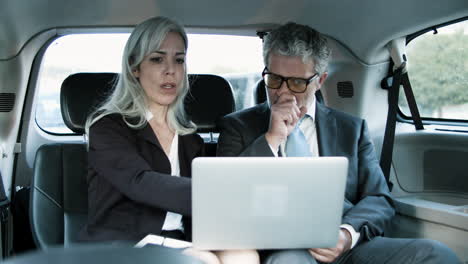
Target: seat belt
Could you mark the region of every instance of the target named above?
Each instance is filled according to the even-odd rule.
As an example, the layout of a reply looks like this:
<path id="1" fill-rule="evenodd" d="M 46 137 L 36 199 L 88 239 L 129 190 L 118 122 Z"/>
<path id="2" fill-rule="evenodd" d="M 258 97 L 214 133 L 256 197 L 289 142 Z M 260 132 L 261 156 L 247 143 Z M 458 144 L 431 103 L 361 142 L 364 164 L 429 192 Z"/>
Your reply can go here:
<path id="1" fill-rule="evenodd" d="M 8 224 L 9 212 L 10 202 L 6 194 L 1 173 L 0 171 L 0 212 L 1 232 L 1 236 L 2 258 L 5 259 L 8 255 L 9 257 L 8 246 Z"/>
<path id="2" fill-rule="evenodd" d="M 399 91 L 401 85 L 403 85 L 406 98 L 416 130 L 420 130 L 424 129 L 416 102 L 409 79 L 407 69 L 407 63 L 405 51 L 406 43 L 405 37 L 400 39 L 392 40 L 389 47 L 392 60 L 394 64 L 393 70 L 393 74 L 382 80 L 382 88 L 388 90 L 388 110 L 386 126 L 382 148 L 381 154 L 380 165 L 390 190 L 391 192 L 393 185 L 390 179 L 390 172 L 392 160 L 394 141 L 397 116 Z"/>

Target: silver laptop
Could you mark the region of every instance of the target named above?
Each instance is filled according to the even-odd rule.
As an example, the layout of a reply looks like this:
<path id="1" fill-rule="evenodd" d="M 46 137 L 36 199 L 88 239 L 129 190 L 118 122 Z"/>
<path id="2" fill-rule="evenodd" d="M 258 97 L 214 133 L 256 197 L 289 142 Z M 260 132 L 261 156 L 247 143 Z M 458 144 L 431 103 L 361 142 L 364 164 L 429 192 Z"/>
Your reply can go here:
<path id="1" fill-rule="evenodd" d="M 334 247 L 337 243 L 339 227 L 341 221 L 348 164 L 348 160 L 342 157 L 288 158 L 246 157 L 205 157 L 194 159 L 192 165 L 192 220 L 193 244 L 195 248 L 211 250 L 236 249 L 275 249 L 298 248 L 319 248 Z"/>

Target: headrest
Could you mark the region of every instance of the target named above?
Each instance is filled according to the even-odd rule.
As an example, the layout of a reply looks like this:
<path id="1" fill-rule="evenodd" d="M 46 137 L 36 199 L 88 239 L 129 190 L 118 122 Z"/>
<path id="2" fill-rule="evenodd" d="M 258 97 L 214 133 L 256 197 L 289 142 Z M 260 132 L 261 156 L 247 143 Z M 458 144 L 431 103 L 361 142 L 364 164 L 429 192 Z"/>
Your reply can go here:
<path id="1" fill-rule="evenodd" d="M 265 84 L 263 79 L 260 79 L 257 83 L 255 88 L 254 89 L 254 100 L 256 104 L 260 104 L 266 101 L 267 99 L 266 93 L 266 89 Z"/>
<path id="2" fill-rule="evenodd" d="M 86 119 L 112 91 L 115 83 L 117 82 L 118 74 L 114 73 L 77 73 L 69 76 L 64 80 L 61 87 L 60 100 L 61 110 L 62 116 L 67 127 L 71 129 L 74 133 L 84 134 Z"/>
<path id="3" fill-rule="evenodd" d="M 254 100 L 256 104 L 260 104 L 266 101 L 267 97 L 266 93 L 266 89 L 265 84 L 263 79 L 260 79 L 257 83 L 255 88 L 254 89 Z M 324 103 L 323 94 L 322 96 L 321 90 L 318 90 L 315 94 L 317 102 L 320 103 Z"/>
<path id="4" fill-rule="evenodd" d="M 75 133 L 83 134 L 86 120 L 89 114 L 95 110 L 105 98 L 110 95 L 116 82 L 118 77 L 118 73 L 77 73 L 69 76 L 63 81 L 61 89 L 61 109 L 63 118 L 66 125 Z M 190 90 L 184 103 L 186 111 L 190 118 L 198 126 L 198 132 L 219 132 L 216 123 L 219 118 L 234 111 L 235 107 L 233 92 L 231 86 L 224 78 L 215 75 L 201 74 L 189 74 Z"/>
<path id="5" fill-rule="evenodd" d="M 235 109 L 235 104 L 233 92 L 230 83 L 222 77 L 216 75 L 202 74 L 189 74 L 190 91 L 185 100 L 185 109 L 190 118 L 197 126 L 197 132 L 219 132 L 219 128 L 217 126 L 217 121 L 222 117 L 233 112 Z"/>

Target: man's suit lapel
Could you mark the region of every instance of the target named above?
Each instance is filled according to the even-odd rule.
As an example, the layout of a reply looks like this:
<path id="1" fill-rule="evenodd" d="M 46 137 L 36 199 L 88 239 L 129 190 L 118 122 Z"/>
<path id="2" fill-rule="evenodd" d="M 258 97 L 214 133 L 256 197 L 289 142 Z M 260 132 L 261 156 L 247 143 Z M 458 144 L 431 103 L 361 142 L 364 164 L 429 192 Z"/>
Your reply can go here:
<path id="1" fill-rule="evenodd" d="M 337 143 L 336 145 L 337 133 L 336 120 L 334 116 L 333 116 L 328 108 L 317 102 L 316 107 L 316 125 L 317 137 L 319 149 L 320 156 L 336 156 L 337 150 Z"/>

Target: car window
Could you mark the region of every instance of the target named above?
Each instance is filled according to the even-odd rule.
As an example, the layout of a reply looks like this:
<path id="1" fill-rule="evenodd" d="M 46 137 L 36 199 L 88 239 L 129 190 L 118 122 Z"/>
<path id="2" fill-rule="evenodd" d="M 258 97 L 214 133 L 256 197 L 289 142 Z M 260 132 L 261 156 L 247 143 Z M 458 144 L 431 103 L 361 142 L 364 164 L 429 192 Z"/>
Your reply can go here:
<path id="1" fill-rule="evenodd" d="M 68 134 L 74 133 L 65 126 L 60 110 L 60 88 L 63 80 L 71 74 L 79 72 L 121 72 L 121 60 L 124 46 L 130 34 L 73 34 L 61 37 L 53 41 L 47 48 L 42 59 L 37 82 L 38 96 L 38 102 L 35 115 L 37 125 L 46 132 L 57 134 Z M 224 77 L 232 84 L 236 103 L 236 111 L 254 105 L 253 94 L 253 89 L 256 83 L 261 77 L 261 72 L 263 68 L 261 39 L 257 37 L 236 36 L 230 35 L 189 34 L 189 48 L 187 54 L 187 65 L 189 73 L 206 74 L 216 74 Z"/>
<path id="2" fill-rule="evenodd" d="M 407 53 L 409 65 L 408 71 L 410 80 L 421 115 L 424 118 L 451 119 L 468 120 L 468 21 L 461 22 L 437 29 L 437 34 L 433 31 L 428 32 L 416 38 L 410 42 L 407 47 Z M 408 117 L 411 115 L 402 90 L 399 99 L 399 104 L 401 112 Z"/>

